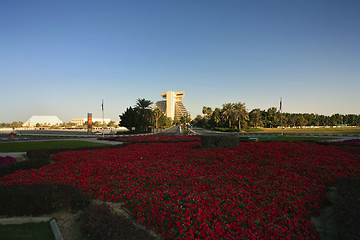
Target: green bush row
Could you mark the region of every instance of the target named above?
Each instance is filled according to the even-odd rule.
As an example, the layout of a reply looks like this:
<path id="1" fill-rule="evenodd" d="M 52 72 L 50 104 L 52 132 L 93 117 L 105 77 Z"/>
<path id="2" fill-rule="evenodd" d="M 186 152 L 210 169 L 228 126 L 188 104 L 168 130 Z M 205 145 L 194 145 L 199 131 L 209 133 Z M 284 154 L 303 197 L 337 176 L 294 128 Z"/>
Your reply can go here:
<path id="1" fill-rule="evenodd" d="M 41 167 L 50 163 L 50 161 L 49 157 L 46 159 L 42 158 L 44 159 L 26 161 L 18 162 L 6 165 L 0 167 L 0 177 L 2 177 L 8 174 L 13 173 L 20 170 L 35 169 L 41 168 Z"/>
<path id="2" fill-rule="evenodd" d="M 213 129 L 217 131 L 228 132 L 239 132 L 239 130 L 235 128 L 226 128 L 216 127 Z"/>
<path id="3" fill-rule="evenodd" d="M 63 184 L 48 184 L 44 185 L 40 184 L 35 184 L 33 185 L 0 185 L 0 215 L 13 216 L 48 214 L 57 211 L 62 210 L 74 212 L 80 210 L 89 205 L 90 201 L 89 195 L 77 187 Z"/>
<path id="4" fill-rule="evenodd" d="M 264 130 L 263 129 L 253 128 L 248 128 L 243 130 L 245 130 L 245 132 L 264 132 Z"/>
<path id="5" fill-rule="evenodd" d="M 201 147 L 204 148 L 226 148 L 237 147 L 239 146 L 240 138 L 236 136 L 224 135 L 201 135 Z"/>

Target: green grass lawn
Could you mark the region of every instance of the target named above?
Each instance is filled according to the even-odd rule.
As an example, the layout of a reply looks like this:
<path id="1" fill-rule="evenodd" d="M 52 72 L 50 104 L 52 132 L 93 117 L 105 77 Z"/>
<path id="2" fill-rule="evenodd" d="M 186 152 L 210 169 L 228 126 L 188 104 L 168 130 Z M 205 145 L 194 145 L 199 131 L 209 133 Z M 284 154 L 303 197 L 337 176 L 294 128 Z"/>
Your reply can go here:
<path id="1" fill-rule="evenodd" d="M 290 128 L 292 129 L 287 128 L 283 130 L 284 134 L 288 133 L 303 134 L 348 134 L 350 135 L 355 134 L 359 134 L 360 136 L 360 127 L 348 127 L 330 128 L 326 128 L 320 127 L 322 128 L 308 128 L 296 129 Z M 261 128 L 262 131 L 259 133 L 281 133 L 281 128 Z"/>
<path id="2" fill-rule="evenodd" d="M 271 138 L 260 138 L 259 141 L 267 142 L 268 141 L 277 141 L 288 142 L 305 141 L 318 141 L 331 140 L 336 138 L 332 138 L 316 137 L 301 137 L 283 136 L 277 136 L 279 137 Z"/>
<path id="3" fill-rule="evenodd" d="M 14 224 L 0 225 L 0 240 L 25 240 L 23 239 L 30 240 L 50 240 L 55 239 L 50 226 L 49 222 L 43 222 L 41 223 L 32 223 L 18 224 Z"/>
<path id="4" fill-rule="evenodd" d="M 108 144 L 90 142 L 84 141 L 68 140 L 70 141 L 47 141 L 25 142 L 18 142 L 4 143 L 0 143 L 0 152 L 25 152 L 29 150 L 40 149 L 62 148 L 76 148 L 80 147 L 97 146 L 105 146 Z"/>

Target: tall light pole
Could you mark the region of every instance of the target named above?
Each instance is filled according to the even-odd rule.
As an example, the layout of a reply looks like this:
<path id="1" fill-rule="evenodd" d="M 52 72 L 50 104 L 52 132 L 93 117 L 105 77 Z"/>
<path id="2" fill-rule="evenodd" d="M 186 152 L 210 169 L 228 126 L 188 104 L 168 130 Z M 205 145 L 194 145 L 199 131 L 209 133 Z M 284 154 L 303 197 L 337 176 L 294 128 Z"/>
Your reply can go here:
<path id="1" fill-rule="evenodd" d="M 104 101 L 102 98 L 102 117 L 103 121 L 102 132 L 103 139 L 104 137 L 104 125 L 105 127 L 104 118 Z"/>
<path id="2" fill-rule="evenodd" d="M 282 116 L 282 97 L 280 97 L 280 109 L 281 123 L 281 135 L 283 135 L 283 131 Z"/>

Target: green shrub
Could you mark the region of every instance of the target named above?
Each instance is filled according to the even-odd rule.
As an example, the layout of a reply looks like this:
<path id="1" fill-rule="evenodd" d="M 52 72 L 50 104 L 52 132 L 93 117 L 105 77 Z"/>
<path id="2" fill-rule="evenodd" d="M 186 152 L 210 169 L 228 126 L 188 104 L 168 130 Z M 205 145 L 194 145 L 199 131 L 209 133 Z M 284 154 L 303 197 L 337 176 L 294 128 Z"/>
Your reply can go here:
<path id="1" fill-rule="evenodd" d="M 244 130 L 246 131 L 244 132 L 263 132 L 264 130 L 263 129 L 255 128 L 248 128 Z"/>
<path id="2" fill-rule="evenodd" d="M 0 215 L 12 216 L 48 214 L 60 210 L 62 210 L 74 212 L 84 208 L 85 206 L 89 205 L 90 199 L 87 193 L 83 192 L 79 187 L 61 184 L 44 185 L 38 184 L 33 185 L 7 185 L 9 186 L 0 185 Z"/>
<path id="3" fill-rule="evenodd" d="M 235 128 L 226 128 L 216 127 L 213 129 L 217 131 L 228 132 L 239 132 L 239 130 Z"/>
<path id="4" fill-rule="evenodd" d="M 41 158 L 38 160 L 32 160 L 19 162 L 7 165 L 1 166 L 0 169 L 0 177 L 4 176 L 8 174 L 13 173 L 20 170 L 35 169 L 41 168 L 41 167 L 46 165 L 50 163 L 50 161 L 49 156 L 47 159 L 43 158 Z"/>
<path id="5" fill-rule="evenodd" d="M 127 239 L 131 240 L 152 239 L 156 239 L 147 232 L 147 231 L 137 228 L 129 219 L 123 216 L 115 214 L 110 208 L 107 204 L 98 204 L 96 205 L 89 205 L 89 207 L 85 208 L 83 212 L 83 223 L 82 229 L 85 235 L 90 240 L 106 240 Z"/>
<path id="6" fill-rule="evenodd" d="M 228 148 L 235 147 L 239 146 L 239 137 L 235 136 L 221 135 L 202 135 L 201 138 L 201 147 L 204 148 Z"/>

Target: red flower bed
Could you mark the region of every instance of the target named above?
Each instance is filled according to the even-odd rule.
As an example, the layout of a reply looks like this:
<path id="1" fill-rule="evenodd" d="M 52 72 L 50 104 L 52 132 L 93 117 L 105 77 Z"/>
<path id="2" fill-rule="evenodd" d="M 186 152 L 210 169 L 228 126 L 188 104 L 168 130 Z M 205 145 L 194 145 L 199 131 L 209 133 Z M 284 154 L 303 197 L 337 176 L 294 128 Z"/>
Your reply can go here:
<path id="1" fill-rule="evenodd" d="M 228 149 L 201 149 L 199 142 L 184 143 L 166 143 L 134 144 L 123 148 L 91 151 L 65 152 L 54 156 L 55 163 L 45 166 L 40 169 L 22 171 L 1 178 L 0 182 L 5 184 L 62 183 L 77 185 L 98 199 L 116 202 L 124 202 L 125 206 L 131 210 L 138 221 L 150 227 L 167 239 L 285 239 L 318 239 L 318 235 L 310 222 L 311 214 L 318 214 L 326 186 L 334 184 L 337 178 L 349 176 L 360 177 L 360 153 L 356 151 L 348 151 L 351 147 L 317 145 L 313 143 L 264 143 L 254 142 L 240 143 L 239 147 Z"/>
<path id="2" fill-rule="evenodd" d="M 143 136 L 137 136 L 119 137 L 99 138 L 103 140 L 108 140 L 126 142 L 134 142 L 138 143 L 151 142 L 184 142 L 199 141 L 201 136 L 197 135 L 188 136 L 176 135 L 147 135 Z"/>

